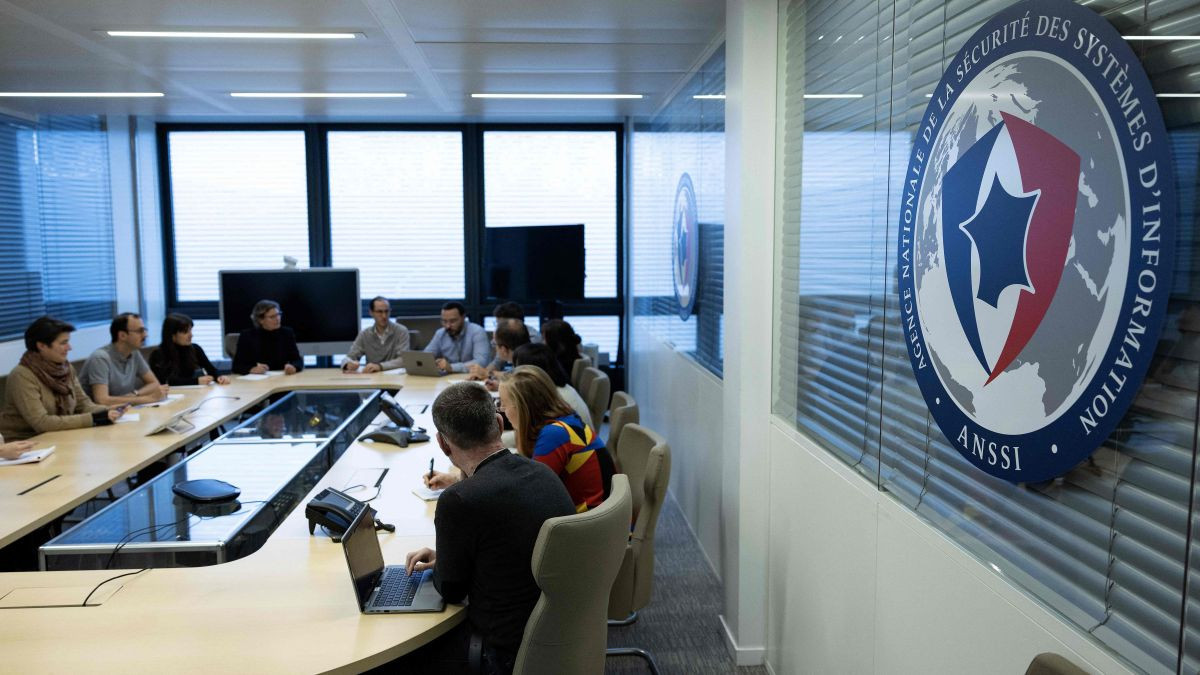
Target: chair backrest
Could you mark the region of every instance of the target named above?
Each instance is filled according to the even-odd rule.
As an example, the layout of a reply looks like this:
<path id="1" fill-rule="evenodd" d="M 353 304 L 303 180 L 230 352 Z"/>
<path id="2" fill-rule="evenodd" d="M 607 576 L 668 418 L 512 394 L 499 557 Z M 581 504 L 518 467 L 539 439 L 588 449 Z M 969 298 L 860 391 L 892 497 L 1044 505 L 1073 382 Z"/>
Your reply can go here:
<path id="1" fill-rule="evenodd" d="M 620 472 L 619 442 L 622 429 L 628 423 L 639 423 L 640 419 L 639 410 L 636 402 L 629 393 L 621 391 L 617 391 L 612 394 L 609 413 L 610 425 L 609 434 L 605 444 L 613 456 L 618 472 Z"/>
<path id="2" fill-rule="evenodd" d="M 585 371 L 585 389 L 580 391 L 589 409 L 593 422 L 593 430 L 598 433 L 603 422 L 604 416 L 608 409 L 611 390 L 611 380 L 604 372 L 596 368 L 588 367 Z"/>
<path id="3" fill-rule="evenodd" d="M 610 597 L 609 618 L 625 619 L 632 611 L 636 611 L 647 605 L 651 597 L 654 565 L 654 542 L 658 520 L 668 488 L 671 465 L 671 453 L 669 445 L 660 435 L 638 424 L 626 424 L 620 438 L 620 454 L 623 460 L 622 472 L 628 477 L 635 505 L 634 527 L 627 546 L 626 556 Z M 640 495 L 637 486 L 641 486 Z"/>
<path id="4" fill-rule="evenodd" d="M 223 347 L 225 354 L 231 358 L 235 357 L 239 337 L 239 333 L 226 333 L 223 338 Z"/>
<path id="5" fill-rule="evenodd" d="M 606 620 L 610 591 L 621 564 L 631 516 L 631 497 L 627 477 L 619 475 L 613 477 L 611 494 L 598 508 L 583 513 L 548 519 L 542 525 L 533 552 L 531 566 L 534 577 L 542 592 L 527 623 L 516 659 L 514 673 L 594 674 L 603 672 L 608 629 Z"/>
<path id="6" fill-rule="evenodd" d="M 584 391 L 583 384 L 584 370 L 592 365 L 590 358 L 582 356 L 574 361 L 570 375 L 570 381 L 573 387 L 578 391 L 582 393 Z"/>
<path id="7" fill-rule="evenodd" d="M 1026 671 L 1026 675 L 1088 675 L 1088 671 L 1081 668 L 1059 654 L 1047 652 L 1036 655 Z"/>

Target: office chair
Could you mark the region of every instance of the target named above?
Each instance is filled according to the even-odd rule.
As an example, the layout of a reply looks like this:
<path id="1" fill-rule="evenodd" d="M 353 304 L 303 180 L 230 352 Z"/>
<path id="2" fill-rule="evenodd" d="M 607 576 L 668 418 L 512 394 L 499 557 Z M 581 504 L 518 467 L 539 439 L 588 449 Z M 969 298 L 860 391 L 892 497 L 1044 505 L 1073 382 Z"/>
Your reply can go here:
<path id="1" fill-rule="evenodd" d="M 618 450 L 621 431 L 626 424 L 633 423 L 639 423 L 640 419 L 638 405 L 631 395 L 623 391 L 616 391 L 612 396 L 609 413 L 610 425 L 609 434 L 605 444 L 613 456 L 617 471 L 621 472 L 621 464 Z M 636 518 L 636 508 L 634 514 Z"/>
<path id="2" fill-rule="evenodd" d="M 583 392 L 582 386 L 583 384 L 584 370 L 592 365 L 591 359 L 585 356 L 582 356 L 574 361 L 570 375 L 570 382 L 573 387 L 582 394 Z"/>
<path id="3" fill-rule="evenodd" d="M 1047 652 L 1036 655 L 1025 672 L 1025 675 L 1088 675 L 1088 671 L 1084 670 L 1061 655 Z"/>
<path id="4" fill-rule="evenodd" d="M 598 433 L 603 422 L 605 413 L 608 409 L 611 390 L 611 380 L 602 370 L 588 366 L 584 371 L 583 382 L 584 389 L 579 391 L 588 407 L 593 423 L 593 430 Z"/>
<path id="5" fill-rule="evenodd" d="M 239 335 L 238 333 L 228 333 L 223 336 L 223 346 L 225 354 L 230 358 L 234 358 L 236 355 L 236 348 L 238 343 Z"/>
<path id="6" fill-rule="evenodd" d="M 552 673 L 556 675 L 603 673 L 607 635 L 605 616 L 610 588 L 621 564 L 623 542 L 627 539 L 631 507 L 630 488 L 626 476 L 614 475 L 610 495 L 598 508 L 578 514 L 548 519 L 542 524 L 532 557 L 532 573 L 542 593 L 527 623 L 515 662 L 514 673 L 525 675 Z"/>
<path id="7" fill-rule="evenodd" d="M 613 585 L 608 608 L 609 626 L 624 626 L 637 621 L 637 612 L 648 604 L 651 598 L 654 567 L 654 539 L 658 519 L 666 494 L 670 476 L 671 458 L 670 447 L 660 435 L 638 424 L 631 423 L 624 426 L 620 440 L 620 452 L 624 465 L 623 471 L 632 486 L 633 500 L 637 512 L 632 533 L 628 540 L 620 571 Z M 607 650 L 608 655 L 632 655 L 645 659 L 652 673 L 657 675 L 658 670 L 652 655 L 644 649 L 629 647 Z"/>

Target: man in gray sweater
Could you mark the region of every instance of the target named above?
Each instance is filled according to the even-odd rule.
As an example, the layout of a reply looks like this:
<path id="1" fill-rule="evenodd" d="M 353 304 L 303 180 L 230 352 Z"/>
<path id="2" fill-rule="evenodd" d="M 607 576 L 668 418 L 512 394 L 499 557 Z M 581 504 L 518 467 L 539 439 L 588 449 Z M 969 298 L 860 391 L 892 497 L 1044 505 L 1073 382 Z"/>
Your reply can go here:
<path id="1" fill-rule="evenodd" d="M 375 324 L 360 332 L 342 363 L 343 371 L 353 372 L 359 369 L 361 357 L 366 356 L 366 364 L 361 370 L 365 373 L 372 373 L 402 367 L 404 362 L 401 353 L 410 349 L 410 331 L 403 325 L 390 320 L 390 303 L 387 298 L 378 295 L 370 302 L 370 312 Z"/>

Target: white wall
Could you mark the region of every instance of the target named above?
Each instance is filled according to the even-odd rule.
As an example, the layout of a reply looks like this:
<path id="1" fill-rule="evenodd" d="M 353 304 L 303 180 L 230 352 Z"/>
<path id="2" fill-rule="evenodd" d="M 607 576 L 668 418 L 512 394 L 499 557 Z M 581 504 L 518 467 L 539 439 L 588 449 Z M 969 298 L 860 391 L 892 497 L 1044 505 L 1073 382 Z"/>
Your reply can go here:
<path id="1" fill-rule="evenodd" d="M 644 324 L 633 320 L 628 374 L 630 392 L 639 403 L 641 424 L 665 436 L 672 450 L 672 467 L 669 492 L 677 501 L 711 568 L 719 575 L 728 552 L 723 549 L 721 533 L 722 465 L 722 421 L 724 417 L 721 380 L 691 359 L 645 330 Z"/>
<path id="2" fill-rule="evenodd" d="M 1050 610 L 1014 586 L 913 513 L 779 419 L 772 418 L 770 448 L 770 528 L 767 663 L 774 673 L 1022 673 L 1037 653 L 1055 652 L 1096 673 L 1127 673 L 1133 670 Z"/>

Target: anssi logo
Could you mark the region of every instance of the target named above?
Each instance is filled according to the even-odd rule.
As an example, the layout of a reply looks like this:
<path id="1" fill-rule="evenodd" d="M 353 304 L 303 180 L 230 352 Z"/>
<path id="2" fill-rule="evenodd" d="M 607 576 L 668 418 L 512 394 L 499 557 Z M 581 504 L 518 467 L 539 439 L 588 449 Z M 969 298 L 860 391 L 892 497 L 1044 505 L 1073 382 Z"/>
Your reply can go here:
<path id="1" fill-rule="evenodd" d="M 683 173 L 677 185 L 674 207 L 672 248 L 673 270 L 673 284 L 680 318 L 685 321 L 691 316 L 696 301 L 699 259 L 699 238 L 697 202 L 692 181 L 688 173 Z"/>
<path id="2" fill-rule="evenodd" d="M 1150 84 L 1128 44 L 1100 15 L 1064 0 L 1040 0 L 1015 4 L 993 17 L 966 42 L 945 72 L 921 120 L 904 181 L 898 239 L 898 286 L 901 320 L 913 369 L 930 412 L 951 444 L 967 459 L 989 474 L 1015 482 L 1038 481 L 1061 475 L 1090 455 L 1107 438 L 1128 409 L 1150 364 L 1165 316 L 1174 257 L 1175 198 L 1167 134 Z"/>

